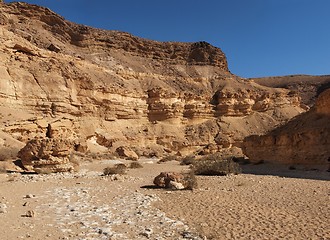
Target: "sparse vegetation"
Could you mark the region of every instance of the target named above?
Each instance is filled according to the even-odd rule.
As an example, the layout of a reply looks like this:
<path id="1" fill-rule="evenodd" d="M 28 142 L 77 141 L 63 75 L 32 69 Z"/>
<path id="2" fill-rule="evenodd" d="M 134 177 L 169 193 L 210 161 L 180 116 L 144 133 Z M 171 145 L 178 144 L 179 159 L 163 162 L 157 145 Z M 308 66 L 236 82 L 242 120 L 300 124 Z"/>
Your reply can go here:
<path id="1" fill-rule="evenodd" d="M 83 154 L 85 157 L 84 156 L 85 161 L 93 162 L 95 160 L 99 160 L 114 159 L 118 159 L 119 157 L 117 153 L 108 152 L 104 153 L 97 152 L 99 153 L 91 152 L 87 152 L 85 155 Z"/>
<path id="2" fill-rule="evenodd" d="M 194 162 L 191 166 L 191 168 L 197 176 L 198 175 L 220 176 L 222 176 L 227 175 L 231 173 L 236 174 L 240 173 L 241 171 L 239 164 L 233 161 L 232 158 L 224 158 L 219 154 L 213 154 L 204 157 L 199 160 L 195 161 Z"/>
<path id="3" fill-rule="evenodd" d="M 54 172 L 49 168 L 36 168 L 38 167 L 34 168 L 34 171 L 39 174 L 43 174 L 48 175 L 46 174 L 51 174 Z"/>
<path id="4" fill-rule="evenodd" d="M 130 163 L 129 167 L 133 169 L 142 168 L 143 168 L 143 165 L 140 163 L 136 161 L 134 161 Z"/>
<path id="5" fill-rule="evenodd" d="M 117 164 L 112 167 L 106 167 L 103 171 L 103 173 L 105 176 L 117 174 L 122 175 L 126 173 L 127 168 L 125 164 L 120 164 L 122 163 L 118 164 Z"/>
<path id="6" fill-rule="evenodd" d="M 260 160 L 260 161 L 254 163 L 254 165 L 258 165 L 263 164 L 266 162 L 264 160 Z"/>
<path id="7" fill-rule="evenodd" d="M 296 170 L 296 167 L 293 165 L 291 165 L 291 167 L 290 165 L 288 169 L 291 170 Z"/>
<path id="8" fill-rule="evenodd" d="M 157 163 L 162 163 L 170 161 L 176 161 L 177 160 L 177 156 L 175 155 L 168 155 L 170 156 L 166 156 L 160 159 Z"/>
<path id="9" fill-rule="evenodd" d="M 191 155 L 189 155 L 187 156 L 182 159 L 180 164 L 183 165 L 190 165 L 194 163 L 196 161 L 195 156 Z"/>
<path id="10" fill-rule="evenodd" d="M 1 162 L 0 165 L 0 173 L 6 173 L 7 171 L 7 164 L 5 162 Z"/>
<path id="11" fill-rule="evenodd" d="M 193 170 L 188 171 L 190 172 L 184 173 L 185 189 L 190 190 L 196 189 L 198 187 L 197 180 L 195 173 Z"/>
<path id="12" fill-rule="evenodd" d="M 77 155 L 73 153 L 71 153 L 69 159 L 73 166 L 74 170 L 74 171 L 78 171 L 79 169 L 80 164 L 78 159 L 78 155 Z"/>

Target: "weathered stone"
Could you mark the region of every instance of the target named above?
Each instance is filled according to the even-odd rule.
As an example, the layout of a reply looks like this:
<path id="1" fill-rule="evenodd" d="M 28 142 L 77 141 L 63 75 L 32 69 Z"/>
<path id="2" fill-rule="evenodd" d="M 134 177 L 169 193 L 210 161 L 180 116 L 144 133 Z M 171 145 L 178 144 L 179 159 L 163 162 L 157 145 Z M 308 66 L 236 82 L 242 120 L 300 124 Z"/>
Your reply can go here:
<path id="1" fill-rule="evenodd" d="M 184 187 L 183 183 L 178 182 L 174 181 L 170 181 L 168 185 L 169 188 L 173 190 L 181 190 L 185 188 L 185 185 Z"/>
<path id="2" fill-rule="evenodd" d="M 34 198 L 36 196 L 32 194 L 29 194 L 24 197 L 26 198 Z"/>
<path id="3" fill-rule="evenodd" d="M 61 49 L 57 46 L 53 44 L 51 44 L 48 46 L 48 50 L 53 51 L 57 53 L 61 51 Z"/>
<path id="4" fill-rule="evenodd" d="M 220 145 L 224 148 L 230 148 L 232 144 L 232 141 L 230 137 L 224 134 L 217 134 L 219 135 L 215 138 L 215 142 L 219 145 Z"/>
<path id="5" fill-rule="evenodd" d="M 153 182 L 156 186 L 165 188 L 174 189 L 184 189 L 186 184 L 185 180 L 185 176 L 183 174 L 174 172 L 162 172 L 157 176 L 155 177 Z"/>
<path id="6" fill-rule="evenodd" d="M 29 212 L 28 210 L 24 216 L 26 217 L 30 217 L 29 218 L 35 217 L 35 212 L 33 210 L 29 210 Z"/>
<path id="7" fill-rule="evenodd" d="M 35 54 L 34 51 L 28 47 L 20 45 L 21 44 L 15 44 L 13 48 L 19 52 L 25 53 L 25 54 L 29 55 L 36 56 L 36 52 Z"/>
<path id="8" fill-rule="evenodd" d="M 41 173 L 58 172 L 72 171 L 74 166 L 70 163 L 69 158 L 71 152 L 74 146 L 71 141 L 65 140 L 61 140 L 46 138 L 44 139 L 34 139 L 28 142 L 24 148 L 19 151 L 18 156 L 20 158 L 23 165 L 27 170 L 34 171 Z"/>
<path id="9" fill-rule="evenodd" d="M 125 147 L 121 146 L 116 149 L 116 153 L 117 152 L 119 156 L 127 158 L 129 160 L 138 160 L 138 155 L 133 151 L 127 147 Z"/>
<path id="10" fill-rule="evenodd" d="M 0 203 L 0 214 L 3 213 L 7 213 L 7 205 L 3 203 Z"/>

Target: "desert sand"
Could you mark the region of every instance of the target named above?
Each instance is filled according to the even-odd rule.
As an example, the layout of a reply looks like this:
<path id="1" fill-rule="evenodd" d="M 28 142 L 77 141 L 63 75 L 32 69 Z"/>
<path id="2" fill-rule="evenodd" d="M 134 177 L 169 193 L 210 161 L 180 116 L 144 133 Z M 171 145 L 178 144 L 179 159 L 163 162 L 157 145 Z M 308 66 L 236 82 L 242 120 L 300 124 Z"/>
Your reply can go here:
<path id="1" fill-rule="evenodd" d="M 171 191 L 152 187 L 153 178 L 162 171 L 186 171 L 188 166 L 182 166 L 176 161 L 157 164 L 155 159 L 142 159 L 143 169 L 129 169 L 126 175 L 102 176 L 103 169 L 117 162 L 113 160 L 101 160 L 83 163 L 78 172 L 40 175 L 22 175 L 15 173 L 0 173 L 0 200 L 1 204 L 0 223 L 1 239 L 148 239 L 330 239 L 329 218 L 330 176 L 328 172 L 297 170 L 290 170 L 286 168 L 267 164 L 243 166 L 243 173 L 238 175 L 220 176 L 197 176 L 198 187 L 193 190 Z"/>

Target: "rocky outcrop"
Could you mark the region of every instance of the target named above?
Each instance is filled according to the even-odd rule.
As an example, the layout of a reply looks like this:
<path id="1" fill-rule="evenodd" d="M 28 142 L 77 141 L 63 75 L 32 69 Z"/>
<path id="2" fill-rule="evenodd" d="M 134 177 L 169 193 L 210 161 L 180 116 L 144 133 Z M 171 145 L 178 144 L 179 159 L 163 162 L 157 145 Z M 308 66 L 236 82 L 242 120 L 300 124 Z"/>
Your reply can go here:
<path id="1" fill-rule="evenodd" d="M 28 142 L 24 148 L 19 151 L 18 155 L 25 169 L 29 171 L 34 171 L 38 173 L 43 173 L 62 172 L 73 171 L 74 167 L 70 160 L 70 153 L 74 150 L 72 142 L 64 140 L 59 140 L 47 138 L 43 139 L 35 139 Z"/>
<path id="2" fill-rule="evenodd" d="M 319 96 L 314 107 L 308 112 L 298 116 L 286 124 L 272 131 L 265 135 L 261 136 L 256 135 L 250 136 L 244 139 L 243 148 L 244 153 L 249 157 L 252 162 L 266 161 L 291 165 L 303 165 L 311 167 L 319 167 L 323 169 L 327 169 L 329 164 L 330 156 L 330 107 L 330 88 L 322 93 Z"/>
<path id="3" fill-rule="evenodd" d="M 123 157 L 130 160 L 138 160 L 138 156 L 135 152 L 130 149 L 126 147 L 121 146 L 116 149 L 116 151 L 120 157 Z"/>
<path id="4" fill-rule="evenodd" d="M 219 147 L 228 145 L 218 139 L 219 134 L 229 136 L 232 146 L 239 146 L 243 138 L 251 134 L 261 134 L 304 111 L 300 106 L 299 96 L 288 90 L 268 88 L 229 73 L 226 57 L 220 49 L 205 42 L 190 43 L 158 42 L 144 39 L 122 32 L 100 30 L 70 22 L 48 9 L 24 3 L 1 4 L 0 19 L 0 61 L 0 109 L 3 114 L 1 121 L 0 130 L 25 143 L 36 137 L 46 137 L 62 138 L 80 142 L 90 139 L 98 150 L 102 148 L 114 152 L 121 146 L 129 146 L 140 155 L 157 156 L 173 151 L 188 151 L 214 144 Z"/>

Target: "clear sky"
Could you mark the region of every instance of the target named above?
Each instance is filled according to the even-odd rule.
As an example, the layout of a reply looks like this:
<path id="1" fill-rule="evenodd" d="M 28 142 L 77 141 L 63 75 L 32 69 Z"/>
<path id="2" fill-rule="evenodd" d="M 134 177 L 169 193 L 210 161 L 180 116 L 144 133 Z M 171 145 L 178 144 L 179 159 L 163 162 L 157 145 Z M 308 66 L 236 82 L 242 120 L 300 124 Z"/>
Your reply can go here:
<path id="1" fill-rule="evenodd" d="M 242 77 L 276 76 L 280 75 L 301 74 L 321 75 L 330 74 L 330 0 L 198 0 L 96 0 L 92 1 L 82 0 L 25 0 L 27 2 L 45 6 L 63 16 L 70 21 L 98 28 L 124 31 L 140 37 L 161 41 L 180 41 L 185 42 L 206 41 L 222 49 L 227 57 L 231 72 Z"/>

